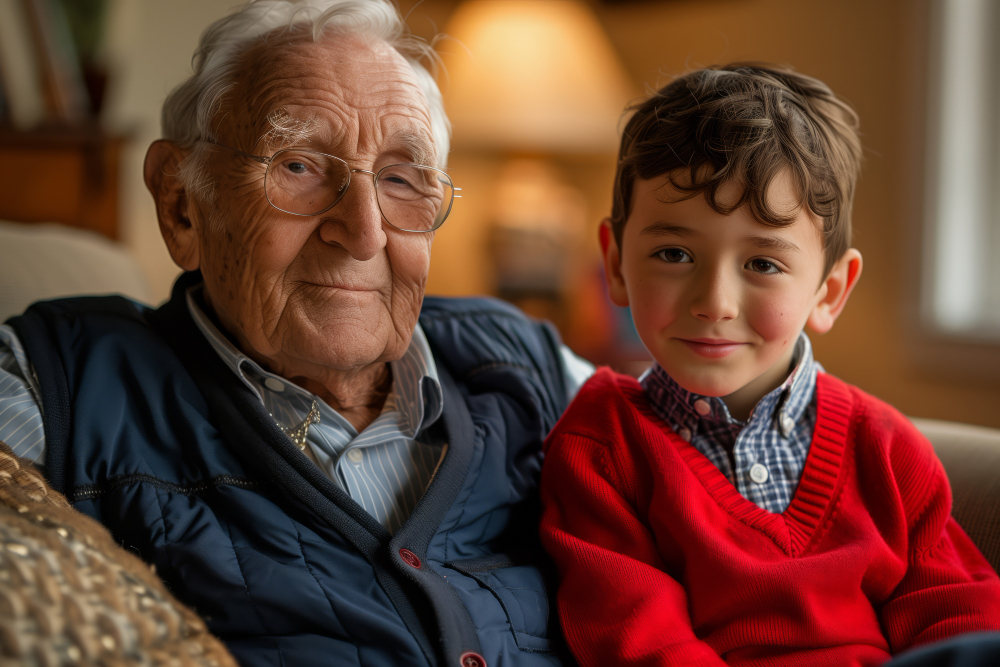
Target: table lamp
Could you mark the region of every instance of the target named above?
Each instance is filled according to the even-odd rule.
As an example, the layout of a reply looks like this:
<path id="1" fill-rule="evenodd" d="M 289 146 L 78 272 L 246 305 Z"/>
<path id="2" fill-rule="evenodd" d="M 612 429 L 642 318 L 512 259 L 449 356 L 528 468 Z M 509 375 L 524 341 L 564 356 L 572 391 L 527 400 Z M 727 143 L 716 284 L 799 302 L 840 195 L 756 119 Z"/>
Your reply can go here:
<path id="1" fill-rule="evenodd" d="M 573 237 L 580 235 L 587 226 L 586 196 L 568 184 L 552 159 L 579 156 L 613 156 L 617 150 L 619 122 L 626 104 L 635 96 L 634 88 L 593 11 L 580 0 L 466 0 L 457 7 L 444 31 L 451 40 L 440 45 L 444 67 L 440 81 L 446 108 L 453 126 L 454 151 L 496 155 L 505 161 L 488 193 L 475 193 L 493 199 L 488 217 L 487 254 L 493 263 L 495 292 L 534 314 L 560 322 Z"/>

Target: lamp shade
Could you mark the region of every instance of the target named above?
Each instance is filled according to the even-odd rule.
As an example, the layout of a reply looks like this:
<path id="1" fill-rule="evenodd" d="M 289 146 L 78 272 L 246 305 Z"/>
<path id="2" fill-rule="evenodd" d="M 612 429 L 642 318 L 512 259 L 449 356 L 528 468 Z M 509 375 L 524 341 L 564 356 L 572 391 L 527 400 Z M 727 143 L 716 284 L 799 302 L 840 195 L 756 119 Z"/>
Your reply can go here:
<path id="1" fill-rule="evenodd" d="M 616 150 L 617 129 L 625 104 L 634 96 L 634 89 L 603 29 L 588 6 L 576 0 L 468 0 L 459 5 L 444 32 L 458 42 L 445 43 L 441 49 L 446 72 L 441 81 L 446 108 L 453 125 L 455 146 L 463 148 L 554 153 L 604 153 Z"/>

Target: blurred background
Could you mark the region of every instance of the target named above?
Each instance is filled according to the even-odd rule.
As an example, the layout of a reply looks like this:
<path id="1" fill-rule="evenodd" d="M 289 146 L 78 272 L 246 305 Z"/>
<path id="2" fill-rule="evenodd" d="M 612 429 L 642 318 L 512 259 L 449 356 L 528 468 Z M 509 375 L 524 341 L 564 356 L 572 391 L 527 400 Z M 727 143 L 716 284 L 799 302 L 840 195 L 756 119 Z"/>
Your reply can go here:
<path id="1" fill-rule="evenodd" d="M 436 239 L 427 293 L 450 295 L 494 294 L 556 323 L 568 343 L 583 357 L 636 373 L 648 363 L 624 311 L 609 305 L 603 283 L 595 230 L 610 210 L 616 144 L 625 106 L 691 68 L 749 60 L 787 65 L 823 80 L 858 110 L 866 156 L 854 210 L 855 244 L 865 257 L 864 276 L 832 333 L 813 337 L 817 357 L 829 371 L 894 404 L 906 414 L 1000 427 L 1000 233 L 1000 136 L 998 8 L 987 0 L 398 0 L 412 32 L 436 43 L 444 64 L 439 79 L 455 131 L 448 169 L 463 195 Z M 140 168 L 147 145 L 159 136 L 159 110 L 166 93 L 189 74 L 191 56 L 203 27 L 232 9 L 235 0 L 0 0 L 0 220 L 63 222 L 117 239 L 138 262 L 153 302 L 164 299 L 177 272 L 163 246 Z"/>

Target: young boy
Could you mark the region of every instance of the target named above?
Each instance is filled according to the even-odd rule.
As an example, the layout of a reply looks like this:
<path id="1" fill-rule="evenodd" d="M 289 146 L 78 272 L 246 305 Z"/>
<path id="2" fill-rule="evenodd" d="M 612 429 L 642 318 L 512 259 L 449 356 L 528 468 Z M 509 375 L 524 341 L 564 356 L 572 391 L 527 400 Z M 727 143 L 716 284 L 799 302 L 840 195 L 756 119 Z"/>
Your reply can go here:
<path id="1" fill-rule="evenodd" d="M 850 246 L 850 211 L 861 154 L 856 115 L 820 81 L 790 71 L 737 65 L 685 74 L 636 108 L 622 139 L 612 215 L 599 230 L 610 294 L 616 304 L 629 307 L 638 333 L 657 363 L 639 381 L 602 369 L 584 386 L 547 440 L 542 479 L 542 538 L 561 569 L 558 609 L 570 646 L 581 664 L 813 666 L 879 665 L 903 649 L 964 632 L 1000 629 L 1000 580 L 950 515 L 951 497 L 945 473 L 926 439 L 893 408 L 825 373 L 813 359 L 805 325 L 820 334 L 832 329 L 862 271 L 861 254 Z"/>

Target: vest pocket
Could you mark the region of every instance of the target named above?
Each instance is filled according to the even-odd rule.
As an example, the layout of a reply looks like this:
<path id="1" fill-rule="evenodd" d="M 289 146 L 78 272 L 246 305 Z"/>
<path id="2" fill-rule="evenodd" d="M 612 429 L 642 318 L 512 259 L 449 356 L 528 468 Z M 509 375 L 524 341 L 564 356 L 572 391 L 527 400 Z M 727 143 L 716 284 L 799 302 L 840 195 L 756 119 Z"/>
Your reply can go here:
<path id="1" fill-rule="evenodd" d="M 507 554 L 496 554 L 479 558 L 445 562 L 444 566 L 474 579 L 484 588 L 491 592 L 504 610 L 516 643 L 520 650 L 534 652 L 555 652 L 555 647 L 549 637 L 549 629 L 557 622 L 551 616 L 546 583 L 538 566 L 515 563 Z"/>

